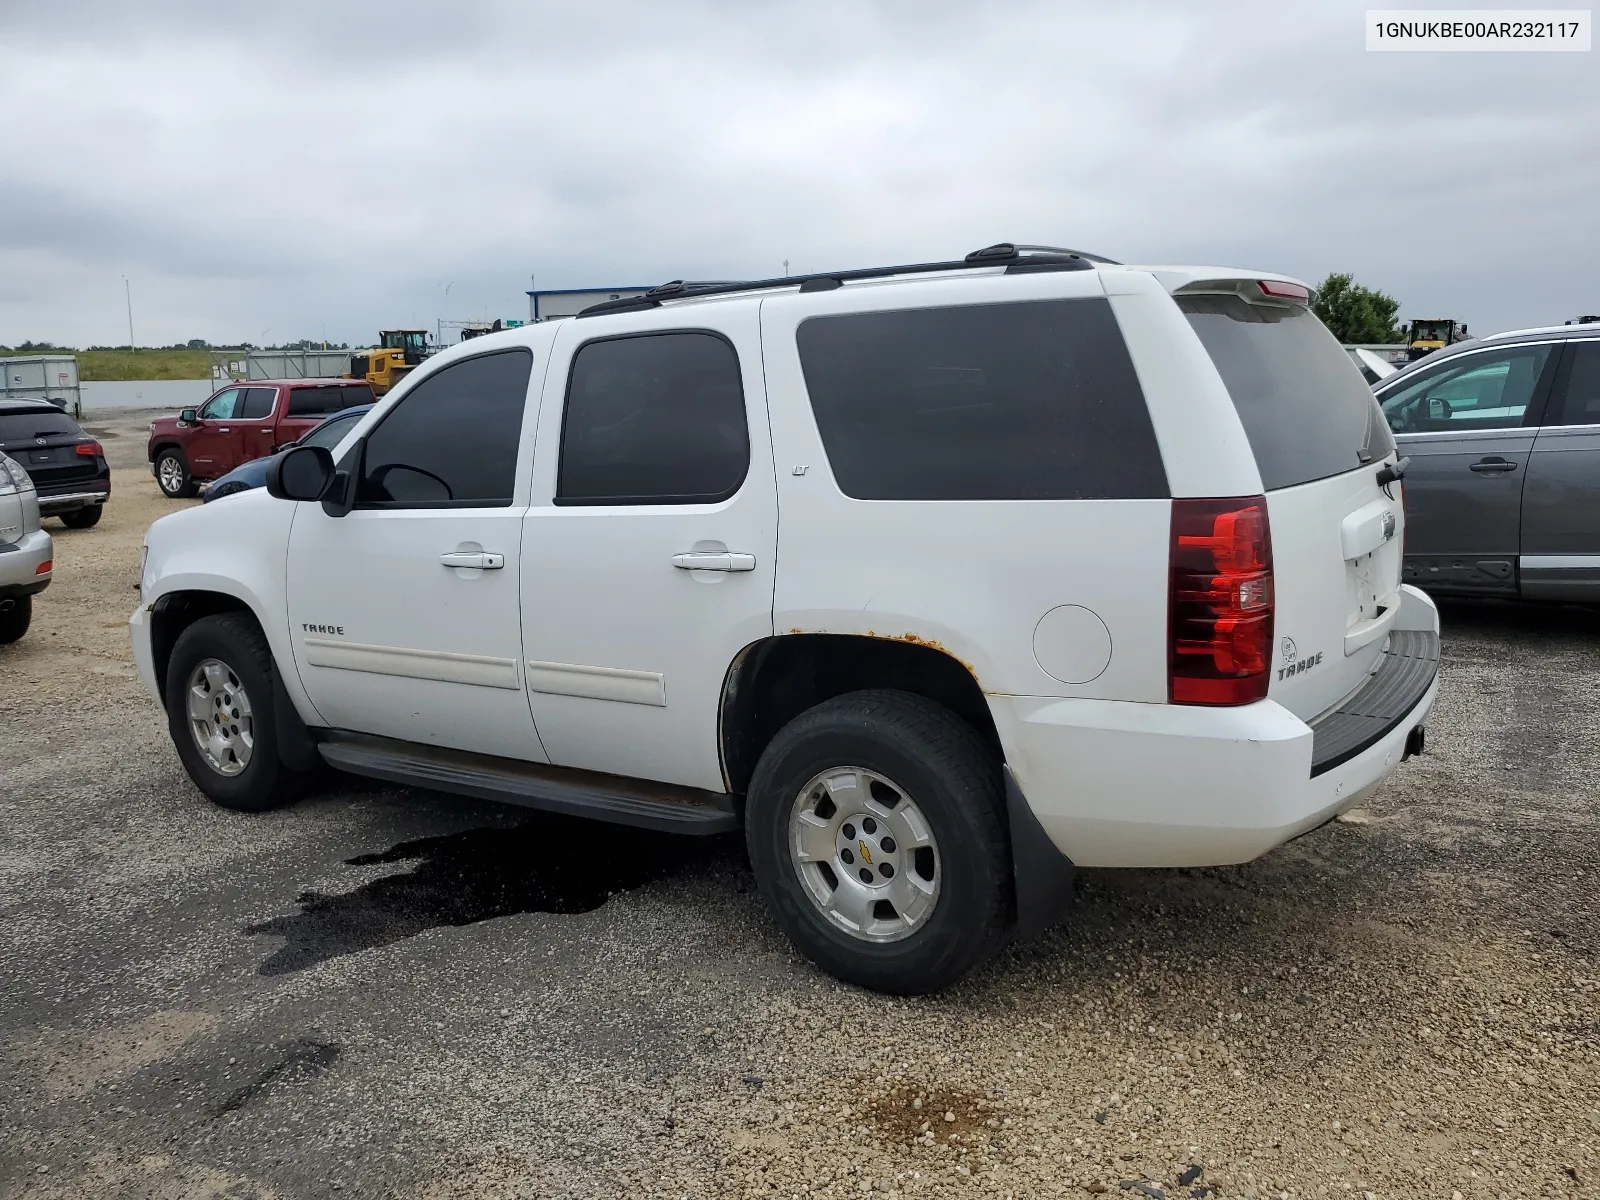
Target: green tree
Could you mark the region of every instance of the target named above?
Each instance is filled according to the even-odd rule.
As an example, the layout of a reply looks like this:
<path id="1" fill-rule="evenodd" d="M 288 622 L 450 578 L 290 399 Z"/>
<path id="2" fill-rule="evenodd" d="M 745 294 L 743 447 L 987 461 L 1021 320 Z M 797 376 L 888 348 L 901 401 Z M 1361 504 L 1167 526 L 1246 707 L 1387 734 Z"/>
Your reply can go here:
<path id="1" fill-rule="evenodd" d="M 1400 302 L 1384 293 L 1358 285 L 1349 274 L 1329 274 L 1318 288 L 1312 309 L 1342 344 L 1400 343 L 1405 339 L 1396 321 Z"/>

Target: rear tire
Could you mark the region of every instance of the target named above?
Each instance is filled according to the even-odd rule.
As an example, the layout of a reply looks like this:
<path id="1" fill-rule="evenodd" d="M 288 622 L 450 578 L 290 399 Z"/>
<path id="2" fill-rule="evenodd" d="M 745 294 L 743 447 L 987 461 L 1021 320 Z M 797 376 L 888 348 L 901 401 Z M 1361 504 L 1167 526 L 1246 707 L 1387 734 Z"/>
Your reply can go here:
<path id="1" fill-rule="evenodd" d="M 165 694 L 170 736 L 189 777 L 204 794 L 219 806 L 237 811 L 260 812 L 287 805 L 298 799 L 307 777 L 284 766 L 278 755 L 273 685 L 275 665 L 264 635 L 252 617 L 235 612 L 201 618 L 178 637 L 167 670 Z"/>
<path id="2" fill-rule="evenodd" d="M 752 778 L 746 805 L 746 836 L 756 880 L 777 921 L 797 947 L 821 968 L 848 982 L 880 992 L 909 995 L 935 991 L 949 985 L 989 957 L 999 946 L 1013 915 L 1001 763 L 976 731 L 950 711 L 922 697 L 891 690 L 852 692 L 817 705 L 786 725 L 764 751 Z M 888 845 L 894 832 L 906 832 L 898 844 Z"/>
<path id="3" fill-rule="evenodd" d="M 32 596 L 24 596 L 17 599 L 12 607 L 0 614 L 0 644 L 8 644 L 18 641 L 27 631 L 31 622 Z"/>
<path id="4" fill-rule="evenodd" d="M 159 487 L 169 498 L 192 498 L 196 493 L 196 486 L 185 458 L 181 451 L 173 447 L 159 452 L 154 465 L 155 476 Z"/>
<path id="5" fill-rule="evenodd" d="M 71 529 L 84 529 L 92 527 L 98 523 L 102 515 L 103 504 L 90 504 L 74 511 L 61 514 L 62 523 Z"/>

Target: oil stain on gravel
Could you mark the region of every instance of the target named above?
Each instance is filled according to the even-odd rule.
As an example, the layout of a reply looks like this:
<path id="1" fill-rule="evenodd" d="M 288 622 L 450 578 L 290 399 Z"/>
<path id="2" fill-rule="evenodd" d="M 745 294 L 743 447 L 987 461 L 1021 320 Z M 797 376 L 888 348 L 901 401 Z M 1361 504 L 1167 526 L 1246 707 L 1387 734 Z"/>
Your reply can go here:
<path id="1" fill-rule="evenodd" d="M 401 843 L 387 850 L 346 859 L 349 867 L 414 862 L 413 869 L 379 877 L 345 894 L 300 893 L 299 912 L 244 927 L 245 934 L 281 936 L 285 943 L 260 966 L 259 975 L 274 976 L 297 971 L 333 958 L 387 945 L 439 926 L 460 926 L 528 911 L 568 915 L 592 911 L 614 894 L 707 865 L 729 853 L 729 838 L 682 837 L 562 817 L 541 816 L 510 828 L 479 828 Z"/>
<path id="2" fill-rule="evenodd" d="M 865 1106 L 867 1120 L 878 1135 L 887 1141 L 899 1143 L 975 1143 L 980 1135 L 1000 1129 L 1007 1116 L 1004 1106 L 974 1092 L 959 1089 L 926 1087 L 906 1082 L 870 1096 Z"/>

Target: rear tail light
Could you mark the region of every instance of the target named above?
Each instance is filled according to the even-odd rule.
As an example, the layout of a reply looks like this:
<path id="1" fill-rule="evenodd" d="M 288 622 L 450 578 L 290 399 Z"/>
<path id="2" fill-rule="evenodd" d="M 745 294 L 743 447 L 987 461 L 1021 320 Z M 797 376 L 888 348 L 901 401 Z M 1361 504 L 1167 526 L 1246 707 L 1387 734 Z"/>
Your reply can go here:
<path id="1" fill-rule="evenodd" d="M 103 448 L 97 440 L 78 444 L 75 449 L 76 454 L 82 456 L 103 456 Z"/>
<path id="2" fill-rule="evenodd" d="M 52 573 L 53 567 L 53 560 L 47 560 L 37 566 L 35 572 L 36 576 Z"/>
<path id="3" fill-rule="evenodd" d="M 1274 598 L 1271 541 L 1265 497 L 1221 499 L 1178 499 L 1173 501 L 1170 564 L 1169 700 L 1173 703 L 1204 705 L 1242 705 L 1264 698 L 1268 690 L 1273 641 Z"/>

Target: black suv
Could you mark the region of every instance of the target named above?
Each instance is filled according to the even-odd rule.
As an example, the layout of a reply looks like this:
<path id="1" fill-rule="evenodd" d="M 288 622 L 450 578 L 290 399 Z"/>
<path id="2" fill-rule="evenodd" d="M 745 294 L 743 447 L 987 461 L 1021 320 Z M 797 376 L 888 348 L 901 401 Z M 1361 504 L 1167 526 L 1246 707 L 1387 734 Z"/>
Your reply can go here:
<path id="1" fill-rule="evenodd" d="M 110 470 L 101 444 L 85 433 L 69 415 L 47 402 L 0 400 L 0 450 L 22 466 L 36 485 L 41 516 L 58 515 L 69 528 L 86 528 L 96 524 L 110 492 Z"/>

